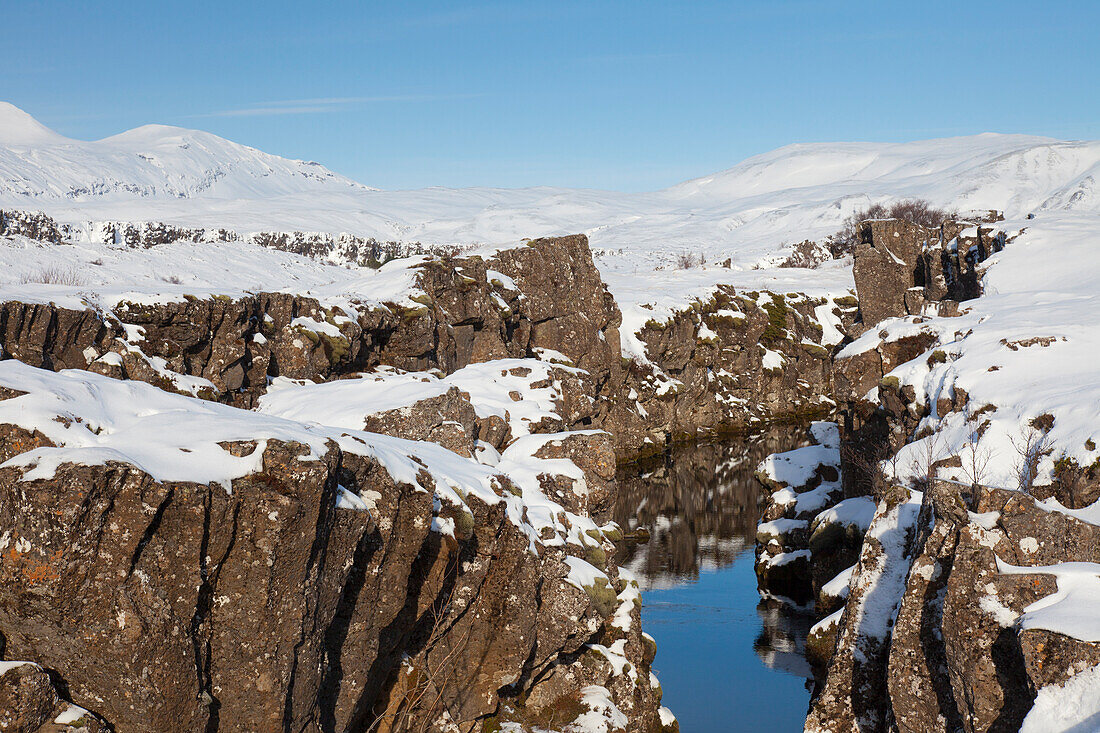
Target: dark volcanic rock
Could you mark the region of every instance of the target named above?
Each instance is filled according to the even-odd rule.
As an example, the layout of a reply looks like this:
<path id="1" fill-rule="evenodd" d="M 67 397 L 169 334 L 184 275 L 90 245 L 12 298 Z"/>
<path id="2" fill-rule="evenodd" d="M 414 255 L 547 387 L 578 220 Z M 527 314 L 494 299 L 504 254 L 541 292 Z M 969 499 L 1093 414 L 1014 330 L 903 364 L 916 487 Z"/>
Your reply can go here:
<path id="1" fill-rule="evenodd" d="M 940 315 L 956 315 L 959 302 L 977 297 L 981 294 L 978 265 L 1005 245 L 1006 235 L 993 227 L 967 222 L 947 221 L 937 228 L 930 229 L 902 219 L 881 219 L 862 222 L 854 256 L 854 277 L 859 300 L 862 330 L 872 328 L 886 318 L 908 315 L 922 315 L 927 307 L 934 305 L 934 311 Z"/>
<path id="2" fill-rule="evenodd" d="M 889 317 L 905 315 L 910 312 L 906 306 L 906 293 L 913 287 L 919 259 L 924 245 L 930 239 L 932 232 L 922 226 L 900 219 L 869 220 L 861 225 L 859 242 L 854 253 L 854 275 L 863 323 L 870 327 Z"/>
<path id="3" fill-rule="evenodd" d="M 94 715 L 86 711 L 77 711 L 79 715 L 68 715 L 71 705 L 61 697 L 54 682 L 49 673 L 34 663 L 3 662 L 7 669 L 0 677 L 0 730 L 21 733 L 106 733 L 109 729 Z M 56 722 L 62 715 L 66 715 L 65 722 Z"/>
<path id="4" fill-rule="evenodd" d="M 365 416 L 363 429 L 372 432 L 391 435 L 412 440 L 420 440 L 436 443 L 463 456 L 473 456 L 478 432 L 478 419 L 470 403 L 457 388 L 452 387 L 445 394 L 421 400 L 409 406 Z"/>
<path id="5" fill-rule="evenodd" d="M 53 720 L 60 701 L 51 681 L 45 672 L 33 664 L 25 664 L 8 670 L 0 677 L 0 730 L 22 733 L 35 733 L 43 725 Z"/>
<path id="6" fill-rule="evenodd" d="M 614 395 L 608 429 L 615 434 L 619 453 L 626 456 L 659 452 L 667 442 L 744 432 L 775 422 L 801 420 L 827 414 L 833 405 L 827 396 L 832 393 L 830 349 L 820 345 L 822 331 L 812 312 L 823 303 L 798 294 L 736 293 L 732 287 L 720 286 L 708 301 L 698 301 L 665 322 L 649 321 L 638 334 L 645 345 L 650 365 L 629 361 L 622 386 Z"/>
<path id="7" fill-rule="evenodd" d="M 263 471 L 234 481 L 232 494 L 217 486 L 158 482 L 128 465 L 62 466 L 53 479 L 22 482 L 18 469 L 0 469 L 0 514 L 9 532 L 0 562 L 0 624 L 9 654 L 63 670 L 74 701 L 103 713 L 120 731 L 185 730 L 298 730 L 361 729 L 390 715 L 425 724 L 445 714 L 465 724 L 496 713 L 508 696 L 524 693 L 551 668 L 570 665 L 585 643 L 603 638 L 615 600 L 565 583 L 564 553 L 547 549 L 538 558 L 529 554 L 529 539 L 505 515 L 503 504 L 487 506 L 472 499 L 473 519 L 459 522 L 455 541 L 431 531 L 433 495 L 394 482 L 378 463 L 332 450 L 319 461 L 299 461 L 303 446 L 270 442 L 263 455 Z M 641 685 L 616 702 L 633 710 L 639 731 L 653 723 L 656 705 Z M 378 499 L 370 512 L 335 508 L 336 484 Z M 640 621 L 627 637 L 639 674 L 649 673 L 641 659 Z"/>

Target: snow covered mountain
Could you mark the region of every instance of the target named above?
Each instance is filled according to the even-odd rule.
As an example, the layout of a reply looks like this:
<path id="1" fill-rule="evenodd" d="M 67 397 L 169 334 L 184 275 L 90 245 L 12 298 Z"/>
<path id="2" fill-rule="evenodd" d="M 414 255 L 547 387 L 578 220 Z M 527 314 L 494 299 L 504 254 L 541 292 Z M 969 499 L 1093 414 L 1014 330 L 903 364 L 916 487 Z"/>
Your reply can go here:
<path id="1" fill-rule="evenodd" d="M 187 226 L 226 227 L 240 232 L 282 230 L 345 232 L 382 239 L 444 244 L 498 244 L 526 237 L 586 232 L 595 247 L 645 254 L 690 250 L 715 258 L 754 262 L 784 243 L 831 233 L 853 211 L 873 201 L 914 196 L 959 209 L 1002 209 L 1009 218 L 1043 210 L 1100 210 L 1100 142 L 1067 142 L 1034 136 L 992 134 L 905 143 L 829 143 L 792 145 L 748 159 L 732 168 L 659 191 L 633 194 L 595 190 L 540 187 L 521 189 L 472 188 L 389 191 L 373 190 L 312 163 L 283 159 L 198 131 L 152 125 L 89 143 L 60 136 L 10 104 L 0 103 L 0 207 L 42 210 L 67 223 L 98 220 L 158 221 Z"/>
<path id="2" fill-rule="evenodd" d="M 211 198 L 261 198 L 293 193 L 367 190 L 364 186 L 334 173 L 316 163 L 288 160 L 231 142 L 208 133 L 160 125 L 148 125 L 97 141 L 89 142 L 69 139 L 47 128 L 26 113 L 8 103 L 0 102 L 0 190 L 6 202 L 23 201 L 27 205 L 50 208 L 60 202 L 89 204 L 92 212 L 96 203 L 120 201 Z"/>

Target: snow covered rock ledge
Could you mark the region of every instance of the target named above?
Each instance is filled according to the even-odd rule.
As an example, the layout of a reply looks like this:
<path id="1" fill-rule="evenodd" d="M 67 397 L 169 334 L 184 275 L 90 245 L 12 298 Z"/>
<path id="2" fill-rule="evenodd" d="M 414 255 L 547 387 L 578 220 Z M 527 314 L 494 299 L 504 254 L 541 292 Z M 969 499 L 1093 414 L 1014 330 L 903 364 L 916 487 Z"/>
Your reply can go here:
<path id="1" fill-rule="evenodd" d="M 583 489 L 587 476 L 572 459 L 585 451 L 543 452 L 543 445 L 567 444 L 573 433 L 539 436 L 539 445 L 506 445 L 476 459 L 424 442 L 248 411 L 80 370 L 52 372 L 11 360 L 0 362 L 0 616 L 7 654 L 61 672 L 73 701 L 104 716 L 118 731 L 200 730 L 216 724 L 220 730 L 358 730 L 377 722 L 472 728 L 513 722 L 527 729 L 573 709 L 578 720 L 604 718 L 624 730 L 662 730 L 658 686 L 651 685 L 651 646 L 642 638 L 637 582 L 610 562 L 612 526 L 598 527 L 575 501 L 571 512 L 547 494 L 555 488 Z"/>
<path id="2" fill-rule="evenodd" d="M 1100 661 L 1100 626 L 1096 610 L 1100 592 L 1100 475 L 1096 438 L 1097 371 L 1095 214 L 1048 214 L 1005 224 L 1006 231 L 1026 230 L 1005 247 L 971 263 L 980 294 L 958 312 L 888 317 L 837 354 L 836 381 L 845 416 L 842 425 L 845 489 L 873 496 L 878 505 L 857 564 L 849 578 L 846 606 L 814 628 L 821 637 L 836 633 L 829 668 L 814 699 L 806 726 L 807 731 L 1080 731 L 1096 729 L 1096 668 Z"/>

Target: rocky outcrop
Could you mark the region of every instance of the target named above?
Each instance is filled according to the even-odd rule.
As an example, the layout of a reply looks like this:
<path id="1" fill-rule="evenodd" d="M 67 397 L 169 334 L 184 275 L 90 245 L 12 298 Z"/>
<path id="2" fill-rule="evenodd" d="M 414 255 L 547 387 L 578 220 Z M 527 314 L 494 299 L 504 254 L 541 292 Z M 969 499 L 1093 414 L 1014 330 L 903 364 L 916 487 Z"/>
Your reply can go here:
<path id="1" fill-rule="evenodd" d="M 0 615 L 5 658 L 29 658 L 62 679 L 67 696 L 102 715 L 117 730 L 493 730 L 508 724 L 559 730 L 577 717 L 606 719 L 615 731 L 675 730 L 650 671 L 653 642 L 642 637 L 638 585 L 608 559 L 614 554 L 615 525 L 598 530 L 587 517 L 610 506 L 615 488 L 616 447 L 608 432 L 582 429 L 611 426 L 609 398 L 623 383 L 616 307 L 598 275 L 583 236 L 537 241 L 491 258 L 442 258 L 418 267 L 412 302 L 332 307 L 312 298 L 282 293 L 184 298 L 160 304 L 120 303 L 108 312 L 17 302 L 0 305 L 3 355 L 44 370 L 77 369 L 239 408 L 255 408 L 275 377 L 306 385 L 341 380 L 384 365 L 395 374 L 411 369 L 437 380 L 471 365 L 503 359 L 503 372 L 391 409 L 371 412 L 349 427 L 439 444 L 470 465 L 503 463 L 492 500 L 465 495 L 461 512 L 443 500 L 451 485 L 426 468 L 398 478 L 380 461 L 331 443 L 322 451 L 283 439 L 229 441 L 222 448 L 259 466 L 227 486 L 160 479 L 128 460 L 61 464 L 54 474 L 31 479 L 25 464 L 0 469 L 0 514 L 5 528 Z M 52 444 L 45 434 L 10 424 L 0 429 L 0 455 L 6 460 Z M 523 381 L 523 391 L 492 396 L 490 404 L 515 405 L 515 413 L 487 411 L 464 390 L 506 389 L 510 379 Z M 75 408 L 58 419 L 70 427 L 86 419 Z M 542 357 L 538 374 L 517 357 Z M 533 541 L 528 512 L 544 523 Z M 508 471 L 519 471 L 527 484 L 511 484 Z M 537 410 L 520 404 L 538 395 Z"/>
<path id="2" fill-rule="evenodd" d="M 932 301 L 946 302 L 978 296 L 977 264 L 1004 243 L 1004 238 L 990 238 L 985 228 L 942 230 L 939 240 L 913 245 L 926 234 L 902 222 L 869 222 L 863 251 L 856 251 L 860 310 L 869 327 L 878 318 L 901 317 L 876 327 L 839 353 L 834 370 L 837 398 L 842 403 L 841 452 L 845 494 L 870 497 L 878 505 L 846 584 L 844 605 L 813 628 L 807 646 L 822 669 L 806 726 L 807 731 L 1018 731 L 1040 691 L 1057 686 L 1100 663 L 1100 644 L 1087 635 L 1031 621 L 1038 608 L 1064 602 L 1066 573 L 1098 569 L 1098 526 L 1073 512 L 1094 502 L 1094 475 L 1067 457 L 1060 461 L 1049 486 L 1023 484 L 1021 490 L 985 486 L 979 477 L 965 482 L 941 478 L 948 469 L 979 475 L 977 442 L 988 427 L 982 416 L 998 410 L 994 404 L 975 406 L 962 386 L 932 378 L 898 379 L 902 365 L 923 376 L 958 357 L 936 346 L 951 341 L 950 319 L 933 322 L 909 306 L 908 268 L 917 263 L 916 281 Z M 945 451 L 935 432 L 963 415 L 973 443 Z M 1051 415 L 1030 421 L 1038 436 L 1055 423 Z M 861 256 L 866 265 L 892 263 L 894 277 L 887 270 L 859 269 Z M 1044 343 L 1043 339 L 1004 343 L 1008 350 Z M 827 612 L 829 599 L 818 596 L 819 616 Z M 920 394 L 920 379 L 937 386 Z"/>
<path id="3" fill-rule="evenodd" d="M 471 457 L 476 453 L 476 440 L 490 438 L 491 427 L 480 425 L 473 407 L 457 388 L 453 387 L 442 395 L 419 400 L 407 406 L 366 415 L 362 427 L 366 431 L 439 444 L 460 455 Z M 494 447 L 499 450 L 508 436 L 502 431 Z"/>
<path id="4" fill-rule="evenodd" d="M 882 219 L 863 222 L 859 229 L 859 240 L 854 253 L 854 274 L 860 307 L 862 330 L 870 329 L 885 318 L 909 315 L 924 315 L 927 309 L 942 316 L 957 312 L 958 302 L 980 296 L 978 265 L 1006 244 L 1006 235 L 994 227 L 970 222 L 946 221 L 938 229 L 930 229 L 902 219 Z"/>
<path id="5" fill-rule="evenodd" d="M 1065 682 L 1072 675 L 1100 663 L 1100 644 L 1080 641 L 1058 633 L 1021 627 L 1017 622 L 1028 606 L 1058 590 L 1046 567 L 1069 561 L 1098 561 L 1097 526 L 1042 510 L 1031 498 L 1006 490 L 982 490 L 977 500 L 978 518 L 960 523 L 934 509 L 921 522 L 935 523 L 922 541 L 913 534 L 907 550 L 894 558 L 902 560 L 904 583 L 893 587 L 896 618 L 888 635 L 872 648 L 873 636 L 860 631 L 859 600 L 849 600 L 841 626 L 842 630 L 822 693 L 815 699 L 807 730 L 993 731 L 1018 729 L 1039 688 Z M 865 586 L 869 567 L 862 561 L 852 588 L 858 593 Z M 1028 566 L 1045 566 L 1035 574 Z"/>
<path id="6" fill-rule="evenodd" d="M 564 724 L 591 709 L 626 717 L 628 731 L 661 730 L 658 689 L 649 683 L 650 645 L 642 638 L 638 586 L 608 561 L 614 545 L 597 529 L 558 540 L 544 529 L 535 552 L 521 489 L 502 473 L 490 502 L 470 492 L 458 508 L 432 495 L 438 468 L 425 465 L 415 485 L 394 478 L 393 470 L 369 452 L 350 452 L 330 442 L 322 453 L 301 443 L 268 439 L 224 443 L 230 455 L 254 457 L 256 468 L 229 486 L 157 479 L 128 461 L 110 461 L 96 465 L 60 464 L 52 476 L 33 477 L 21 463 L 0 468 L 0 518 L 5 528 L 0 559 L 0 622 L 7 656 L 30 659 L 62 676 L 71 699 L 102 714 L 118 730 L 408 730 L 453 725 L 464 731 L 513 721 L 525 726 Z M 554 468 L 567 458 L 593 478 L 586 500 L 606 490 L 615 462 L 607 438 L 567 433 L 548 437 L 540 483 L 547 495 L 561 483 Z M 44 434 L 7 424 L 0 432 L 0 455 L 7 459 L 52 444 Z M 562 530 L 584 526 L 588 506 L 574 501 L 571 509 L 548 507 Z M 27 392 L 9 389 L 3 397 L 18 400 Z M 453 415 L 475 421 L 470 408 Z"/>
<path id="7" fill-rule="evenodd" d="M 593 263 L 584 237 L 538 240 L 517 251 L 501 253 L 499 262 L 479 258 L 431 260 L 418 270 L 416 304 L 356 308 L 349 314 L 344 308 L 326 307 L 313 298 L 280 293 L 265 293 L 233 299 L 219 296 L 171 301 L 150 305 L 123 302 L 109 312 L 67 310 L 52 304 L 0 303 L 0 342 L 6 356 L 48 369 L 78 368 L 149 382 L 166 389 L 250 407 L 265 390 L 269 376 L 324 381 L 385 364 L 408 370 L 440 369 L 449 373 L 476 361 L 535 355 L 548 348 L 581 365 L 596 381 L 585 389 L 591 394 L 609 388 L 620 368 L 617 336 L 618 312 Z M 589 311 L 575 310 L 578 299 Z M 593 422 L 591 414 L 576 418 Z"/>
<path id="8" fill-rule="evenodd" d="M 845 492 L 841 476 L 841 453 L 838 426 L 830 422 L 814 422 L 809 430 L 813 445 L 769 456 L 758 468 L 756 475 L 766 494 L 762 516 L 756 532 L 756 572 L 761 593 L 786 599 L 796 604 L 813 606 L 820 617 L 831 615 L 847 598 L 847 579 L 859 558 L 862 542 L 874 512 L 874 502 L 870 498 Z"/>
<path id="9" fill-rule="evenodd" d="M 125 731 L 175 724 L 190 729 L 398 730 L 455 724 L 464 731 L 516 723 L 526 728 L 560 726 L 583 714 L 605 716 L 616 730 L 662 730 L 674 725 L 649 674 L 653 646 L 641 636 L 637 586 L 611 562 L 613 525 L 561 543 L 539 533 L 545 550 L 531 557 L 531 537 L 516 523 L 528 510 L 510 505 L 528 492 L 503 478 L 493 501 L 465 497 L 468 514 L 344 446 L 330 445 L 312 461 L 294 441 L 250 439 L 222 446 L 236 456 L 252 456 L 262 467 L 223 486 L 161 479 L 131 463 L 62 464 L 53 477 L 28 478 L 13 464 L 0 473 L 0 509 L 15 549 L 4 556 L 0 619 L 10 653 L 62 672 L 68 693 Z M 516 415 L 486 413 L 462 387 L 360 417 L 352 428 L 441 444 L 466 460 L 511 466 L 525 459 L 574 468 L 536 474 L 539 493 L 557 508 L 530 511 L 577 534 L 581 519 L 608 508 L 615 496 L 615 461 L 662 449 L 671 441 L 735 431 L 830 409 L 829 353 L 818 318 L 823 307 L 839 322 L 847 307 L 794 294 L 717 292 L 712 298 L 642 329 L 648 363 L 624 362 L 620 348 L 620 314 L 593 262 L 585 237 L 537 240 L 491 257 L 442 257 L 419 264 L 410 298 L 383 303 L 328 302 L 286 293 L 190 297 L 159 303 L 119 303 L 108 312 L 17 302 L 0 305 L 3 355 L 46 370 L 77 369 L 239 408 L 256 408 L 275 379 L 324 384 L 387 368 L 441 380 L 474 365 L 509 359 L 503 373 L 526 376 L 520 357 L 559 365 L 524 388 L 553 391 L 553 410 L 517 429 Z M 5 459 L 50 446 L 44 434 L 10 428 L 1 449 Z"/>
<path id="10" fill-rule="evenodd" d="M 629 361 L 622 388 L 613 395 L 612 429 L 624 455 L 660 452 L 667 442 L 733 433 L 743 433 L 774 422 L 801 421 L 828 414 L 833 408 L 830 360 L 832 347 L 822 343 L 823 332 L 817 309 L 841 312 L 836 302 L 812 299 L 798 293 L 738 292 L 727 286 L 719 286 L 709 300 L 699 300 L 666 321 L 650 320 L 637 334 L 644 344 L 648 362 Z"/>
<path id="11" fill-rule="evenodd" d="M 459 247 L 440 245 L 426 245 L 416 242 L 380 241 L 372 237 L 364 237 L 346 233 L 332 234 L 323 232 L 281 231 L 265 231 L 242 234 L 225 228 L 184 227 L 162 222 L 100 221 L 72 224 L 60 223 L 44 213 L 15 210 L 0 211 L 0 236 L 22 236 L 43 242 L 90 241 L 135 248 L 149 248 L 178 242 L 209 243 L 242 242 L 309 257 L 322 262 L 363 267 L 377 267 L 392 259 L 417 255 L 454 256 L 460 251 Z"/>
<path id="12" fill-rule="evenodd" d="M 0 331 L 4 355 L 47 369 L 83 368 L 110 376 L 149 382 L 169 391 L 183 392 L 248 408 L 266 388 L 268 376 L 327 379 L 347 372 L 352 366 L 369 366 L 368 353 L 391 332 L 399 318 L 385 311 L 365 311 L 358 321 L 343 317 L 337 326 L 337 313 L 320 305 L 315 299 L 276 293 L 233 299 L 227 297 L 191 298 L 152 305 L 123 303 L 107 314 L 91 309 L 77 311 L 50 304 L 7 302 L 0 305 Z"/>
<path id="13" fill-rule="evenodd" d="M 738 293 L 727 285 L 666 321 L 651 320 L 638 334 L 648 353 L 647 363 L 622 358 L 620 347 L 621 316 L 593 261 L 585 236 L 532 240 L 487 259 L 443 257 L 419 265 L 411 303 L 327 305 L 314 298 L 282 293 L 262 293 L 234 298 L 189 296 L 156 304 L 120 303 L 109 311 L 66 309 L 50 303 L 0 302 L 0 342 L 4 355 L 47 369 L 79 368 L 115 377 L 149 382 L 163 389 L 251 408 L 274 377 L 327 381 L 385 365 L 413 371 L 437 369 L 449 374 L 472 363 L 545 354 L 585 370 L 569 384 L 565 428 L 601 427 L 614 435 L 619 461 L 661 451 L 671 442 L 753 429 L 768 423 L 825 414 L 831 409 L 830 344 L 822 345 L 821 307 L 839 324 L 853 309 L 846 304 L 811 299 L 799 294 Z"/>
<path id="14" fill-rule="evenodd" d="M 109 729 L 98 717 L 64 699 L 50 675 L 37 664 L 17 661 L 0 663 L 0 730 L 22 733 L 106 733 Z"/>
<path id="15" fill-rule="evenodd" d="M 15 210 L 0 210 L 0 236 L 22 236 L 35 240 L 53 243 L 59 243 L 65 240 L 72 232 L 64 225 L 60 225 L 53 219 L 40 212 L 30 212 Z"/>

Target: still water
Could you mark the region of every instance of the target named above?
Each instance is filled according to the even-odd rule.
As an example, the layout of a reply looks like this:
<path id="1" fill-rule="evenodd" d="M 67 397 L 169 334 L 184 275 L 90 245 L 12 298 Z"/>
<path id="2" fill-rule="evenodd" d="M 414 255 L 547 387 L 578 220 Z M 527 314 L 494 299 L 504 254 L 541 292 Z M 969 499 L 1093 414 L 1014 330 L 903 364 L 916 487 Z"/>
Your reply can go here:
<path id="1" fill-rule="evenodd" d="M 804 640 L 813 618 L 758 595 L 754 570 L 754 535 L 760 508 L 760 490 L 752 472 L 768 453 L 803 446 L 803 429 L 794 427 L 760 436 L 714 444 L 683 447 L 620 473 L 619 497 L 612 517 L 626 530 L 648 528 L 651 540 L 644 544 L 626 543 L 617 559 L 637 575 L 643 587 L 643 621 L 645 630 L 657 639 L 658 651 L 654 666 L 664 689 L 664 703 L 678 716 L 682 733 L 723 733 L 731 731 L 801 732 L 808 705 L 811 673 L 803 655 Z"/>

